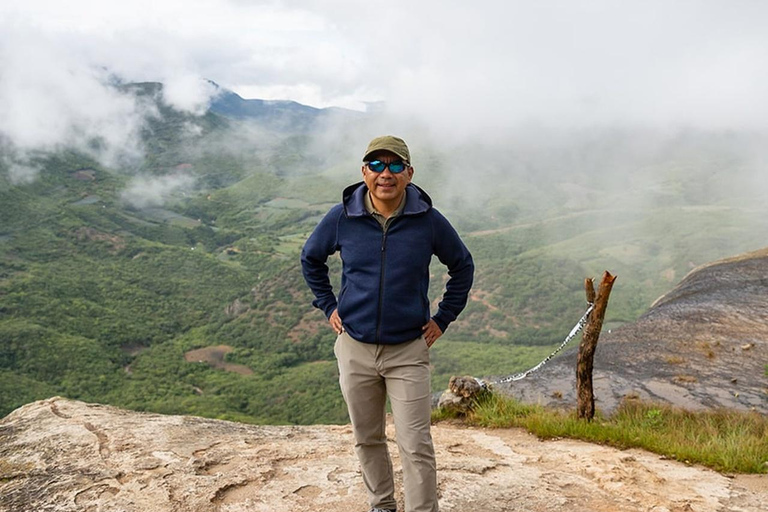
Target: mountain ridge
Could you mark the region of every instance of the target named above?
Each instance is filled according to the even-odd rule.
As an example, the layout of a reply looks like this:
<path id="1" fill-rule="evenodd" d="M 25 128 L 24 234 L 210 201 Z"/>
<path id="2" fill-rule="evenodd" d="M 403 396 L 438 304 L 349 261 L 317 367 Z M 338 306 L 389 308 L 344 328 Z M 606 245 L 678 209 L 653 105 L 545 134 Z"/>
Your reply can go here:
<path id="1" fill-rule="evenodd" d="M 365 113 L 337 107 L 318 108 L 303 104 L 293 100 L 281 100 L 245 99 L 238 94 L 209 80 L 216 89 L 208 110 L 218 114 L 237 119 L 246 119 L 260 121 L 271 128 L 283 131 L 296 130 L 304 132 L 309 131 L 320 121 L 331 116 L 357 119 L 365 117 Z"/>

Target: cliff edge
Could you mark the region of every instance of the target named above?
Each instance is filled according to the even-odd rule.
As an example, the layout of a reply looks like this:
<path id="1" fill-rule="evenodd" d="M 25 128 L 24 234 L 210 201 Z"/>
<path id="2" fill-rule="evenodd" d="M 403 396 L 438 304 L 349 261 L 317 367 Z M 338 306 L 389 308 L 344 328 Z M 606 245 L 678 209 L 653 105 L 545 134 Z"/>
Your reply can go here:
<path id="1" fill-rule="evenodd" d="M 349 426 L 256 426 L 203 418 L 140 413 L 53 397 L 21 407 L 0 421 L 0 511 L 5 512 L 166 512 L 330 512 L 367 510 L 366 502 Z M 473 510 L 485 512 L 520 511 L 533 512 L 582 510 L 678 512 L 763 511 L 768 499 L 768 475 L 728 477 L 703 468 L 691 467 L 638 450 L 620 450 L 571 440 L 541 441 L 521 430 L 490 430 L 437 424 L 433 431 L 438 459 L 440 503 L 442 512 Z M 396 470 L 399 475 L 399 462 L 390 425 L 388 433 Z"/>

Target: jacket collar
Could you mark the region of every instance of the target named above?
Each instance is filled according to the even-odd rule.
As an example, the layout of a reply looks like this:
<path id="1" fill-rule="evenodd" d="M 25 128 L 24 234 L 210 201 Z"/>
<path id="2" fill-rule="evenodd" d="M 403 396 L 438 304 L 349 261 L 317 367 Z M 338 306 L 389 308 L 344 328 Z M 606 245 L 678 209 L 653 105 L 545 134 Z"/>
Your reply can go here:
<path id="1" fill-rule="evenodd" d="M 343 192 L 343 197 L 342 201 L 345 213 L 349 217 L 357 217 L 368 215 L 364 202 L 364 196 L 368 193 L 368 189 L 364 182 L 359 182 L 345 188 Z M 402 215 L 413 215 L 423 213 L 429 210 L 432 206 L 432 200 L 425 191 L 413 183 L 409 183 L 405 189 L 406 197 L 406 201 Z"/>

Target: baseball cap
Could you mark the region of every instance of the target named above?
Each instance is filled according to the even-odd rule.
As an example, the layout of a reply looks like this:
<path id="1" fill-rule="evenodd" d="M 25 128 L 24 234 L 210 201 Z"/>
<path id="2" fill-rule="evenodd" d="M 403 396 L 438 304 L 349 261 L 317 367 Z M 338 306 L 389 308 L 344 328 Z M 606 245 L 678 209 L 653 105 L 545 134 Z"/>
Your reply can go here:
<path id="1" fill-rule="evenodd" d="M 409 150 L 404 140 L 398 137 L 390 135 L 386 135 L 377 137 L 370 141 L 362 161 L 368 161 L 368 156 L 377 151 L 388 151 L 398 156 L 406 162 L 410 164 L 410 155 Z"/>

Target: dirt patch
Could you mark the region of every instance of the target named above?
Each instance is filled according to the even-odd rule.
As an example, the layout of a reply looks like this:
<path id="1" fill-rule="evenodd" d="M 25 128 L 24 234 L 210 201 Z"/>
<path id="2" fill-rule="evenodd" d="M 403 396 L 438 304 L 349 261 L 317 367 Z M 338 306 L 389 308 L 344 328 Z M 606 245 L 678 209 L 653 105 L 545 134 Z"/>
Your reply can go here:
<path id="1" fill-rule="evenodd" d="M 205 363 L 214 368 L 244 375 L 250 375 L 254 373 L 250 368 L 244 365 L 229 363 L 224 360 L 226 355 L 234 350 L 233 347 L 226 345 L 219 345 L 206 347 L 189 351 L 185 353 L 184 357 L 187 362 L 192 362 Z"/>
<path id="2" fill-rule="evenodd" d="M 288 333 L 288 336 L 293 343 L 301 343 L 311 337 L 315 336 L 320 330 L 322 328 L 326 327 L 326 322 L 317 320 L 318 316 L 315 311 L 308 311 L 301 319 Z"/>
<path id="3" fill-rule="evenodd" d="M 74 236 L 78 241 L 105 242 L 111 246 L 111 252 L 116 252 L 125 249 L 126 245 L 125 241 L 122 237 L 102 232 L 89 227 L 82 227 L 74 231 Z"/>
<path id="4" fill-rule="evenodd" d="M 82 181 L 94 181 L 96 178 L 96 171 L 92 169 L 81 169 L 71 173 L 71 177 L 77 180 Z"/>
<path id="5" fill-rule="evenodd" d="M 470 292 L 470 299 L 474 301 L 480 302 L 482 304 L 491 311 L 498 311 L 498 308 L 489 302 L 486 297 L 487 293 L 483 291 L 475 290 Z"/>

